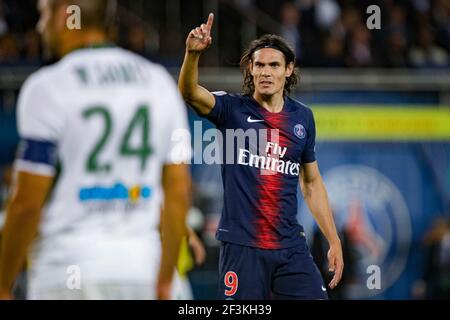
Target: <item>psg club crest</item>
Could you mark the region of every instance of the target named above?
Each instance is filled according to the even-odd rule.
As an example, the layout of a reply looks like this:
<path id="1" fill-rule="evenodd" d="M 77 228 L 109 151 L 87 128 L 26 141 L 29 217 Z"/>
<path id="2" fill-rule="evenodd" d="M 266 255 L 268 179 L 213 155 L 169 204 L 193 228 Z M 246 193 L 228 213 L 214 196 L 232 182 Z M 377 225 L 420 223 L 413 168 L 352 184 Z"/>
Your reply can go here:
<path id="1" fill-rule="evenodd" d="M 306 131 L 303 125 L 300 124 L 296 124 L 294 128 L 294 134 L 300 139 L 304 139 L 306 135 Z"/>

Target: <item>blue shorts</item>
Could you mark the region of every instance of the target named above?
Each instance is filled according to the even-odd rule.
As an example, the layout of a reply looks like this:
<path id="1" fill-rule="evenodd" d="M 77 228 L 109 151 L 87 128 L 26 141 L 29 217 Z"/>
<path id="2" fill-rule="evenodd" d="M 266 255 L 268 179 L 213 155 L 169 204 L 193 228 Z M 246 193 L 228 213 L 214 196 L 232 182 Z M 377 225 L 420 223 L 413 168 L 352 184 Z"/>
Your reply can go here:
<path id="1" fill-rule="evenodd" d="M 311 255 L 305 239 L 303 244 L 290 248 L 274 250 L 269 250 L 239 245 L 226 242 L 222 242 L 220 249 L 218 299 L 246 300 L 291 299 L 328 299 L 326 289 L 321 275 Z"/>

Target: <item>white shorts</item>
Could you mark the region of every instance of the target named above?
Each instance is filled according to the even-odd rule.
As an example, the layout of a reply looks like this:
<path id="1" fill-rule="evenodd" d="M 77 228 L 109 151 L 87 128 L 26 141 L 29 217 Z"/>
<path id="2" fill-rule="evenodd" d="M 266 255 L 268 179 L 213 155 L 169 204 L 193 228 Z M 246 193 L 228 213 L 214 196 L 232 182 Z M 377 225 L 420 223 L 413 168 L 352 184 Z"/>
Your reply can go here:
<path id="1" fill-rule="evenodd" d="M 156 299 L 156 284 L 160 266 L 161 252 L 159 233 L 155 233 L 144 237 L 103 237 L 83 237 L 46 241 L 45 246 L 41 245 L 32 257 L 28 272 L 28 290 L 27 299 L 96 299 L 100 300 L 117 299 Z"/>
<path id="2" fill-rule="evenodd" d="M 156 299 L 156 291 L 154 286 L 143 284 L 129 284 L 111 283 L 109 284 L 104 283 L 100 284 L 85 284 L 79 289 L 58 288 L 46 287 L 30 287 L 27 296 L 27 300 L 152 300 Z"/>

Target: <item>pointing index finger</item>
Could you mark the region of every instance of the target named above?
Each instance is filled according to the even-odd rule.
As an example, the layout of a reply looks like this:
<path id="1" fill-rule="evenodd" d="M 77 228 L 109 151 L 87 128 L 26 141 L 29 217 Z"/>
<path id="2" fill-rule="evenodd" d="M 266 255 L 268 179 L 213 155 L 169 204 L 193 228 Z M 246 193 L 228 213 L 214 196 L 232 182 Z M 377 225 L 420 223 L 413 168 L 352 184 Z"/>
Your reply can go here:
<path id="1" fill-rule="evenodd" d="M 206 25 L 208 31 L 210 31 L 212 27 L 214 19 L 214 14 L 212 13 L 210 13 L 208 17 L 208 19 Z"/>

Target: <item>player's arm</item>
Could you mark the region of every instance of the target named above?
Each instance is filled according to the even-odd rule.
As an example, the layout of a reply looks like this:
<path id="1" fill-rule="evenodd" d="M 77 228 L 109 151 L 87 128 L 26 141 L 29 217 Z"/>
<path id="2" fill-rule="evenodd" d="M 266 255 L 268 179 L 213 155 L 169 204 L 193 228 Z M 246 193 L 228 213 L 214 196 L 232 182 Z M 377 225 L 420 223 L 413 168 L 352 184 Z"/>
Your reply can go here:
<path id="1" fill-rule="evenodd" d="M 212 39 L 210 35 L 214 17 L 211 12 L 206 23 L 192 30 L 189 34 L 186 41 L 186 50 L 184 59 L 179 78 L 178 86 L 185 102 L 192 106 L 200 115 L 206 115 L 210 113 L 215 103 L 215 98 L 208 90 L 198 84 L 198 65 L 201 53 L 208 49 L 212 42 Z"/>
<path id="2" fill-rule="evenodd" d="M 158 283 L 158 299 L 170 299 L 172 280 L 178 260 L 180 247 L 182 238 L 188 235 L 186 224 L 186 217 L 190 204 L 190 176 L 187 165 L 181 164 L 165 165 L 163 171 L 162 181 L 164 192 L 164 205 L 162 211 L 161 225 L 162 243 L 162 257 L 161 266 Z"/>
<path id="3" fill-rule="evenodd" d="M 11 297 L 10 294 L 15 281 L 26 259 L 28 249 L 33 240 L 36 235 L 41 216 L 41 212 L 48 194 L 53 182 L 53 177 L 44 176 L 18 171 L 15 184 L 12 190 L 12 196 L 8 204 L 6 212 L 6 219 L 2 234 L 2 245 L 0 255 L 0 298 L 6 299 Z"/>
<path id="4" fill-rule="evenodd" d="M 328 241 L 330 248 L 328 252 L 329 267 L 329 271 L 334 272 L 334 276 L 329 285 L 332 289 L 337 286 L 342 276 L 343 268 L 344 264 L 342 250 L 340 240 L 335 225 L 332 213 L 330 207 L 326 190 L 318 166 L 317 161 L 313 161 L 315 162 L 302 164 L 300 183 L 303 195 L 307 204 L 322 232 Z"/>
<path id="5" fill-rule="evenodd" d="M 191 247 L 194 257 L 195 262 L 198 266 L 199 265 L 203 264 L 206 258 L 206 251 L 204 246 L 200 238 L 199 238 L 194 230 L 188 226 L 188 230 L 189 238 L 188 237 L 189 242 L 189 246 Z"/>

